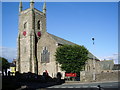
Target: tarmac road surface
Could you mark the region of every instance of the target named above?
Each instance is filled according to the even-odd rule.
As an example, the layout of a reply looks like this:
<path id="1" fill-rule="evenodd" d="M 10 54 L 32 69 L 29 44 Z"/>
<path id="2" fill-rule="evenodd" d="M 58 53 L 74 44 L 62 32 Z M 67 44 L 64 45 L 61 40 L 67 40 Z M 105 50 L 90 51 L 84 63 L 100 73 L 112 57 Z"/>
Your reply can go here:
<path id="1" fill-rule="evenodd" d="M 104 88 L 118 88 L 119 85 L 119 89 L 120 88 L 119 84 L 120 86 L 120 82 L 106 82 L 100 83 L 102 82 L 98 83 L 97 82 L 95 83 L 86 83 L 88 84 L 84 83 L 66 83 L 61 85 L 57 85 L 49 87 L 47 88 L 98 88 L 98 85 L 100 85 L 100 87 Z M 115 89 L 113 89 L 113 90 L 114 90 Z"/>

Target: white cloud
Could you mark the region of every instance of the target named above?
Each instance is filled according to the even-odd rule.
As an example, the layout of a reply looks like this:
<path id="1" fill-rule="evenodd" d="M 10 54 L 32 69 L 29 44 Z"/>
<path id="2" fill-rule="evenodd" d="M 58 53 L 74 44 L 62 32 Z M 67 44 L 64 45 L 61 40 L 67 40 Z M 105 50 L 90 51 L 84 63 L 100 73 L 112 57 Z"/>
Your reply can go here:
<path id="1" fill-rule="evenodd" d="M 116 54 L 113 54 L 109 56 L 97 57 L 101 60 L 114 60 L 114 63 L 117 64 L 120 62 L 119 60 L 118 62 L 118 53 L 114 53 Z M 119 55 L 120 57 L 120 54 Z"/>
<path id="2" fill-rule="evenodd" d="M 0 57 L 4 57 L 5 58 L 10 62 L 17 57 L 17 50 L 14 48 L 2 47 L 0 47 Z"/>

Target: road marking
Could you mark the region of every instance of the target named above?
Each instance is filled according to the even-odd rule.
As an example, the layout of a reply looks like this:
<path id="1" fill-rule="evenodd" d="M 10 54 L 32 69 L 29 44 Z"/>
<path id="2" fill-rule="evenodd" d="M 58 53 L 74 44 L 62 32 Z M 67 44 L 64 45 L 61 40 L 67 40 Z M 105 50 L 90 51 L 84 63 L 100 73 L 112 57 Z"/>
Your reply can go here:
<path id="1" fill-rule="evenodd" d="M 68 87 L 65 88 L 74 88 L 70 86 Z"/>
<path id="2" fill-rule="evenodd" d="M 97 88 L 97 86 L 53 86 L 51 87 L 47 87 L 50 88 Z"/>

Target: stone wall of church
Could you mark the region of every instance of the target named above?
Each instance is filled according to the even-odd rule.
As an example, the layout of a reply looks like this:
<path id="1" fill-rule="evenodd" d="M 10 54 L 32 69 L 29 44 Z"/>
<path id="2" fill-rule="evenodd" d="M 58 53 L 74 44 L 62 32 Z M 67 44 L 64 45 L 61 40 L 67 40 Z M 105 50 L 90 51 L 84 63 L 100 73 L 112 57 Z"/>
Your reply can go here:
<path id="1" fill-rule="evenodd" d="M 20 66 L 21 66 L 21 73 L 30 71 L 30 47 L 29 47 L 29 44 L 30 44 L 30 38 L 28 37 L 22 39 L 22 40 L 20 40 L 20 47 L 21 49 L 20 49 Z M 24 39 L 24 40 L 23 40 Z"/>
<path id="2" fill-rule="evenodd" d="M 95 71 L 97 73 L 99 73 L 101 70 L 101 66 L 99 64 L 100 61 L 97 61 L 92 59 L 88 59 L 85 66 L 85 71 L 91 73 L 93 73 Z"/>
<path id="3" fill-rule="evenodd" d="M 38 67 L 38 72 L 39 74 L 43 74 L 43 73 L 46 69 L 48 73 L 51 77 L 56 77 L 56 73 L 58 72 L 58 68 L 56 64 L 55 58 L 54 54 L 55 56 L 56 48 L 59 46 L 57 46 L 55 41 L 49 36 L 50 35 L 45 32 L 41 37 L 40 40 L 39 39 L 37 46 L 38 44 L 37 49 L 37 53 Z M 48 58 L 50 58 L 48 63 L 42 63 L 41 60 L 41 54 L 44 48 L 44 47 L 48 47 L 47 48 L 50 53 L 50 57 Z"/>
<path id="4" fill-rule="evenodd" d="M 34 10 L 35 16 L 35 29 L 36 35 L 37 37 L 37 32 L 40 31 L 42 35 L 46 30 L 46 15 L 45 15 L 41 12 L 36 9 Z M 38 29 L 38 21 L 40 21 L 40 29 Z"/>
<path id="5" fill-rule="evenodd" d="M 27 11 L 22 11 L 19 16 L 19 33 L 22 38 L 23 36 L 23 32 L 24 30 L 28 32 L 27 33 L 26 35 L 30 35 L 31 32 L 30 32 L 32 28 L 32 20 L 31 16 L 32 12 L 30 9 L 25 10 Z M 24 28 L 24 24 L 26 23 L 26 28 Z"/>
<path id="6" fill-rule="evenodd" d="M 30 44 L 31 40 L 30 42 L 30 32 L 32 27 L 31 26 L 32 23 L 31 22 L 32 19 L 30 18 L 31 14 L 31 13 L 30 9 L 25 10 L 27 11 L 23 11 L 20 13 L 19 20 L 19 35 L 20 37 L 19 42 L 19 46 L 20 50 L 17 51 L 20 53 L 19 56 L 18 55 L 20 61 L 17 66 L 18 66 L 17 68 L 17 70 L 19 66 L 20 68 L 20 72 L 22 73 L 25 72 L 29 72 L 30 70 L 30 48 L 31 50 Z M 23 32 L 26 31 L 26 35 L 23 35 Z M 25 28 L 25 24 L 26 22 L 26 26 Z"/>
<path id="7" fill-rule="evenodd" d="M 93 81 L 93 74 L 97 74 L 101 72 L 101 68 L 99 64 L 99 61 L 94 60 L 92 59 L 88 59 L 86 63 L 85 68 L 84 70 L 80 72 L 80 81 L 86 82 L 91 81 Z M 94 64 L 95 64 L 95 65 L 94 66 Z"/>
<path id="8" fill-rule="evenodd" d="M 95 60 L 91 59 L 88 59 L 86 63 L 85 68 L 84 70 L 80 72 L 80 81 L 82 82 L 86 82 L 93 81 L 93 74 L 97 74 L 101 72 L 101 68 L 99 64 L 100 61 Z"/>

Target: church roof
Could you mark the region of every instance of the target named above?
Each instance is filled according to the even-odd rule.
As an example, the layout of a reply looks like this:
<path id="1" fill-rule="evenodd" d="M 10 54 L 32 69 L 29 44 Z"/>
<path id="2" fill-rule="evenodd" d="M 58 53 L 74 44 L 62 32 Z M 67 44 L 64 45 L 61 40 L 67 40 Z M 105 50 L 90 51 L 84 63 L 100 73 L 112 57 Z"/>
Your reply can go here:
<path id="1" fill-rule="evenodd" d="M 78 45 L 76 44 L 71 42 L 61 38 L 49 33 L 48 33 L 57 43 L 61 45 L 65 44 L 72 45 Z M 100 60 L 98 58 L 93 55 L 93 54 L 89 52 L 88 57 L 92 59 L 93 57 L 94 56 L 96 60 Z"/>
<path id="2" fill-rule="evenodd" d="M 112 60 L 103 60 L 105 61 L 100 61 L 99 63 L 103 69 L 104 70 L 110 70 L 110 66 L 111 68 L 112 69 L 114 65 L 114 61 Z"/>
<path id="3" fill-rule="evenodd" d="M 48 34 L 59 44 L 63 44 L 61 45 L 65 44 L 72 45 L 78 45 L 76 44 L 71 42 L 61 38 L 56 36 L 49 33 Z"/>

